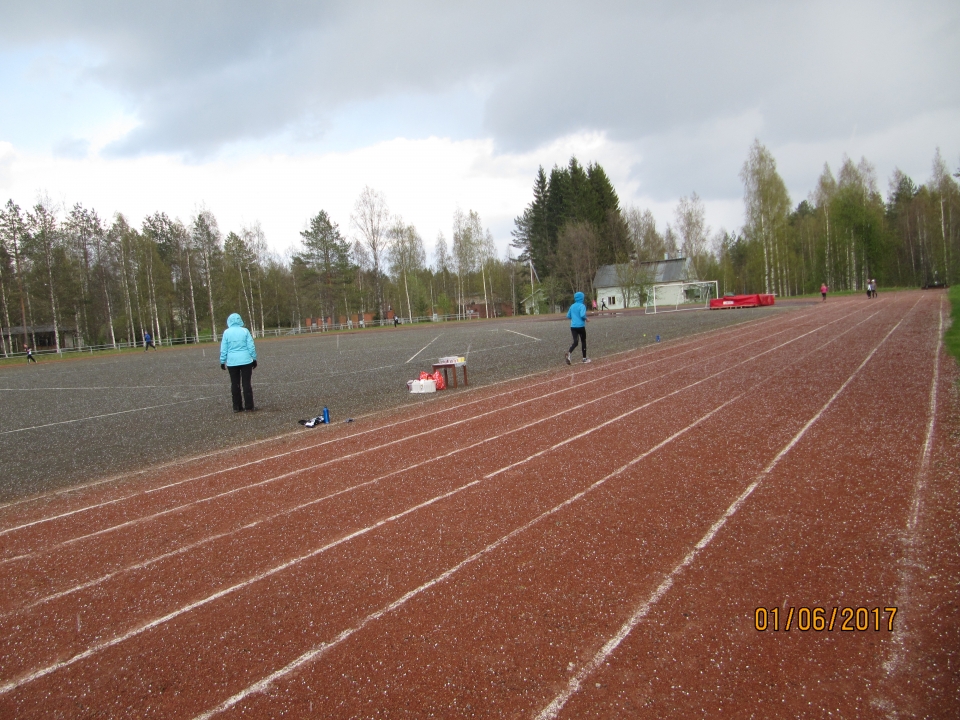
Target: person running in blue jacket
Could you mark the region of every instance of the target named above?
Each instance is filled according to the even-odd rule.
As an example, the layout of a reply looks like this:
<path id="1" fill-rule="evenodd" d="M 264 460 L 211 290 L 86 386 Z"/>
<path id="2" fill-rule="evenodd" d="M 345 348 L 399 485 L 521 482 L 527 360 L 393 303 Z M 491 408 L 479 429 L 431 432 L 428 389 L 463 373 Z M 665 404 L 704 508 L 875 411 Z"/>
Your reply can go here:
<path id="1" fill-rule="evenodd" d="M 570 326 L 573 342 L 566 354 L 566 362 L 568 365 L 572 362 L 571 357 L 579 342 L 582 350 L 582 363 L 588 363 L 591 361 L 587 358 L 586 335 L 585 324 L 587 321 L 587 314 L 586 307 L 584 303 L 584 293 L 578 291 L 574 296 L 574 302 L 569 309 L 567 315 L 571 322 Z"/>
<path id="2" fill-rule="evenodd" d="M 254 341 L 251 334 L 244 326 L 240 314 L 232 313 L 227 320 L 228 327 L 222 335 L 220 358 L 221 368 L 230 372 L 233 407 L 234 412 L 255 411 L 251 381 L 252 372 L 257 366 L 257 357 Z"/>

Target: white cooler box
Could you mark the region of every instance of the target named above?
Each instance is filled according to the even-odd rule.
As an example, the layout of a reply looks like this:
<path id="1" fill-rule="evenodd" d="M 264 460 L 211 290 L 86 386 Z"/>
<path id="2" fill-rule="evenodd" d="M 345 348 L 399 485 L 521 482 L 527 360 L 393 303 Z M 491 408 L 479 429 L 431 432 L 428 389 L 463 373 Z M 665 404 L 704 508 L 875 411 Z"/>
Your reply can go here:
<path id="1" fill-rule="evenodd" d="M 411 393 L 432 393 L 436 392 L 436 382 L 432 379 L 428 379 L 426 380 L 411 380 L 407 382 L 408 387 Z"/>

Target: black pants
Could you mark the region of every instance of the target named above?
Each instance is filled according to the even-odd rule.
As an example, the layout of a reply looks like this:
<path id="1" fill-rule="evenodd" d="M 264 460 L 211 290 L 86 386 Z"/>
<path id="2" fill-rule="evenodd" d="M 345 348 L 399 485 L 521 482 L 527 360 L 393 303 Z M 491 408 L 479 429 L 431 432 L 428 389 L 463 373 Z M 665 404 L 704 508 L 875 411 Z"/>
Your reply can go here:
<path id="1" fill-rule="evenodd" d="M 238 412 L 242 410 L 254 410 L 254 405 L 251 381 L 253 367 L 251 362 L 251 364 L 237 366 L 228 366 L 228 370 L 230 375 L 233 406 L 234 411 Z M 241 383 L 242 385 L 242 396 L 241 393 Z"/>
<path id="2" fill-rule="evenodd" d="M 570 329 L 572 334 L 573 342 L 568 351 L 571 354 L 580 342 L 581 345 L 583 359 L 586 358 L 587 353 L 586 336 L 586 332 L 585 327 L 571 327 Z"/>

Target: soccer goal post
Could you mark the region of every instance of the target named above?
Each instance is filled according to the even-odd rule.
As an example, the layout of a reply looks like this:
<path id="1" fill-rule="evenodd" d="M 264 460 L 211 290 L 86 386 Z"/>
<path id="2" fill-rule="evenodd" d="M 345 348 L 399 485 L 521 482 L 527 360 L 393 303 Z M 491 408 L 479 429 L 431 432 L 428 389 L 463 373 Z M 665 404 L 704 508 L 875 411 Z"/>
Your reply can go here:
<path id="1" fill-rule="evenodd" d="M 647 294 L 647 301 L 645 307 L 645 313 L 652 313 L 693 309 L 708 309 L 710 299 L 719 297 L 718 292 L 718 281 L 687 281 L 652 285 Z"/>

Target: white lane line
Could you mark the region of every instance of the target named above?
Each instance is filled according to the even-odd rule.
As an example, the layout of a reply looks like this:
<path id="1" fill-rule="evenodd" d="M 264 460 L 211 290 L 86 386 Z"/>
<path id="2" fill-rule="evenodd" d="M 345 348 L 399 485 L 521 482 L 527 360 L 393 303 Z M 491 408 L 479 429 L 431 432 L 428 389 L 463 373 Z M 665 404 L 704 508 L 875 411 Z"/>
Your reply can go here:
<path id="1" fill-rule="evenodd" d="M 315 450 L 325 445 L 335 442 L 340 442 L 373 432 L 380 432 L 391 427 L 402 424 L 409 424 L 409 420 L 404 419 L 392 423 L 356 433 L 340 438 L 328 440 L 312 445 L 280 453 L 237 465 L 184 479 L 139 492 L 64 512 L 0 530 L 0 536 L 37 525 L 71 516 L 80 513 L 118 503 L 128 499 L 163 491 L 183 484 L 244 468 L 293 454 Z M 582 385 L 604 381 L 613 376 L 632 371 L 667 360 L 684 356 L 698 349 L 694 348 L 671 356 L 655 358 L 647 362 L 642 362 L 591 380 L 584 381 Z M 421 415 L 419 419 L 460 409 L 503 396 L 514 394 L 514 389 L 449 408 Z M 352 457 L 363 452 L 371 452 L 426 433 L 419 434 L 402 438 L 343 457 Z M 770 335 L 743 344 L 726 352 L 732 352 L 783 333 L 791 328 L 786 328 Z M 491 414 L 497 410 L 472 416 L 463 420 L 442 426 L 433 430 L 440 431 L 459 424 Z M 541 395 L 534 398 L 519 402 L 499 409 L 508 409 L 527 403 L 541 400 L 545 396 Z M 319 465 L 308 466 L 299 470 L 308 471 L 343 458 L 335 458 Z M 530 385 L 524 389 L 552 383 L 552 378 Z M 614 365 L 632 363 L 630 358 L 604 366 L 608 369 Z M 0 564 L 24 557 L 18 556 L 0 560 Z M 661 377 L 690 366 L 688 364 L 672 370 Z M 848 314 L 821 327 L 825 326 L 846 318 Z M 254 485 L 248 485 L 235 489 L 240 490 Z M 288 473 L 273 479 L 285 477 L 293 473 Z M 193 503 L 189 503 L 180 507 L 186 507 Z M 136 521 L 129 521 L 125 526 Z"/>
<path id="2" fill-rule="evenodd" d="M 265 691 L 273 683 L 310 662 L 364 628 L 368 624 L 401 607 L 410 600 L 449 578 L 466 566 L 475 562 L 542 521 L 574 503 L 650 455 L 698 425 L 743 395 L 743 393 L 707 413 L 685 428 L 675 433 L 616 470 L 552 508 L 546 511 L 453 566 L 441 574 L 403 595 L 388 605 L 368 615 L 353 627 L 342 631 L 332 640 L 318 645 L 304 653 L 289 664 L 232 696 L 216 707 L 196 717 L 196 720 L 205 720 L 228 709 L 252 694 Z"/>
<path id="3" fill-rule="evenodd" d="M 873 356 L 905 319 L 908 311 L 867 356 L 842 385 L 747 487 L 688 553 L 664 578 L 658 587 L 635 611 L 609 640 L 601 648 L 568 682 L 567 687 L 556 696 L 537 716 L 537 720 L 554 720 L 570 698 L 579 690 L 586 679 L 599 669 L 659 600 L 669 591 L 678 575 L 709 545 L 719 531 L 737 511 L 786 454 L 793 448 L 856 377 Z"/>
<path id="4" fill-rule="evenodd" d="M 121 635 L 93 646 L 74 656 L 0 685 L 0 695 L 8 692 L 116 645 L 227 595 L 240 590 L 358 537 L 452 496 L 481 483 L 487 478 L 479 478 L 402 511 L 324 545 L 298 557 L 294 558 L 195 602 L 182 607 L 154 620 L 139 626 Z M 700 418 L 683 431 L 679 431 L 623 467 L 619 472 L 645 457 L 744 395 L 749 390 L 724 403 Z M 614 475 L 612 474 L 556 508 L 564 507 Z"/>
<path id="5" fill-rule="evenodd" d="M 939 321 L 937 333 L 937 343 L 934 355 L 934 369 L 928 401 L 928 419 L 925 439 L 922 449 L 920 462 L 915 478 L 913 497 L 903 539 L 906 547 L 905 556 L 901 562 L 899 573 L 899 585 L 896 598 L 896 606 L 904 613 L 904 618 L 908 617 L 911 604 L 910 577 L 911 569 L 917 567 L 916 555 L 917 549 L 917 527 L 922 506 L 922 500 L 925 493 L 931 457 L 937 407 L 937 389 L 939 382 L 939 359 L 942 346 L 943 330 L 943 301 L 941 297 L 939 312 Z M 888 677 L 897 672 L 906 651 L 906 638 L 910 633 L 910 626 L 901 620 L 900 630 L 893 639 L 890 655 L 882 666 Z"/>
<path id="6" fill-rule="evenodd" d="M 421 349 L 407 360 L 405 364 L 408 364 L 425 350 L 441 336 L 437 336 Z"/>
<path id="7" fill-rule="evenodd" d="M 40 501 L 72 493 L 77 493 L 102 484 L 113 482 L 169 467 L 197 461 L 227 453 L 232 453 L 262 444 L 286 439 L 301 432 L 292 431 L 283 434 L 212 452 L 172 461 L 163 465 L 113 476 L 71 487 L 50 491 L 31 497 L 0 504 L 0 510 L 28 503 Z M 786 316 L 775 316 L 756 321 L 750 320 L 725 327 L 692 334 L 685 341 L 668 346 L 677 349 L 691 345 L 696 347 L 674 355 L 654 356 L 650 362 L 637 365 L 636 369 L 665 360 L 683 356 L 698 349 L 696 344 L 712 334 L 722 339 L 741 331 L 763 330 L 769 324 L 777 325 L 779 320 L 786 320 Z M 647 346 L 639 348 L 631 348 L 605 356 L 609 358 L 619 355 L 632 355 L 624 359 L 604 364 L 607 369 L 615 365 L 633 362 L 635 355 L 650 356 L 660 348 Z M 509 390 L 421 415 L 416 420 L 460 409 L 516 392 Z M 345 440 L 398 425 L 410 423 L 406 419 L 342 437 L 337 440 Z M 257 461 L 261 462 L 288 454 L 307 451 L 318 448 L 333 441 L 321 442 Z M 510 379 L 514 382 L 555 372 L 554 367 Z M 527 389 L 552 382 L 551 378 L 528 385 Z M 134 497 L 149 491 L 140 491 L 117 499 L 117 501 Z M 813 314 L 813 310 L 798 314 L 804 319 Z M 229 472 L 236 467 L 227 467 L 216 472 Z M 187 480 L 195 480 L 208 476 L 202 475 Z M 80 510 L 89 509 L 102 506 L 98 504 Z"/>
<path id="8" fill-rule="evenodd" d="M 922 496 L 925 489 L 927 471 L 930 464 L 937 406 L 937 389 L 939 378 L 939 357 L 942 345 L 943 329 L 943 311 L 942 302 L 939 311 L 938 340 L 935 352 L 933 377 L 929 393 L 928 412 L 929 416 L 926 431 L 925 441 L 922 449 L 920 466 L 918 472 L 914 495 L 911 505 L 911 510 L 907 525 L 907 533 L 912 538 L 915 533 L 919 516 Z"/>
<path id="9" fill-rule="evenodd" d="M 44 424 L 4 431 L 0 431 L 0 435 L 4 435 L 46 428 L 54 426 L 74 423 L 105 418 L 129 413 L 140 412 L 176 405 L 212 399 L 223 396 L 221 395 L 207 396 L 146 407 L 140 407 L 126 410 L 79 418 L 68 420 L 58 421 Z"/>
<path id="10" fill-rule="evenodd" d="M 539 338 L 522 333 L 513 330 L 505 329 L 504 331 L 519 335 L 525 337 L 535 340 L 539 342 L 542 341 L 542 338 Z"/>
<path id="11" fill-rule="evenodd" d="M 487 475 L 485 479 L 508 471 L 525 464 L 552 451 L 582 438 L 604 427 L 617 422 L 637 412 L 672 396 L 683 392 L 747 363 L 799 340 L 822 329 L 822 328 L 816 328 L 783 343 L 737 363 L 726 367 L 712 375 L 708 376 L 635 408 L 579 434 L 570 437 L 544 450 L 538 452 Z M 870 319 L 879 312 L 879 310 L 845 331 L 842 335 Z M 796 361 L 787 365 L 793 365 Z"/>

